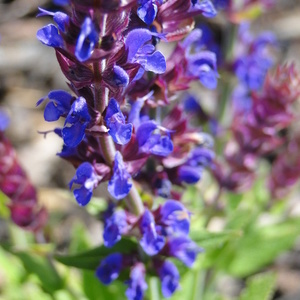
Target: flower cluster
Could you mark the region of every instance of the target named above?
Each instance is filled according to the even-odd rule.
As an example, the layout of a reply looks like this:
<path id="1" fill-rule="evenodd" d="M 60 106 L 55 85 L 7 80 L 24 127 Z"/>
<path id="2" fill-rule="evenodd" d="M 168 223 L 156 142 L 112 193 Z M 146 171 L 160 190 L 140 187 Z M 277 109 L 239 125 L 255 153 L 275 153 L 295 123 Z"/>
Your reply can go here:
<path id="1" fill-rule="evenodd" d="M 274 74 L 268 74 L 263 87 L 261 91 L 252 94 L 252 107 L 247 113 L 243 114 L 235 115 L 232 125 L 232 131 L 234 136 L 234 140 L 228 143 L 225 152 L 226 159 L 230 166 L 230 171 L 226 175 L 223 169 L 217 164 L 214 172 L 217 179 L 224 188 L 240 192 L 249 188 L 254 180 L 257 163 L 258 159 L 265 159 L 273 163 L 271 167 L 271 176 L 269 180 L 269 185 L 273 197 L 277 197 L 284 194 L 281 192 L 296 182 L 299 177 L 299 170 L 296 168 L 299 163 L 297 131 L 293 134 L 292 124 L 296 118 L 293 108 L 293 105 L 300 95 L 299 83 L 300 77 L 293 64 L 278 67 Z"/>
<path id="2" fill-rule="evenodd" d="M 11 214 L 11 218 L 14 223 L 24 229 L 36 232 L 40 230 L 44 225 L 47 219 L 47 213 L 44 207 L 38 207 L 36 190 L 27 177 L 25 172 L 20 165 L 15 151 L 9 140 L 5 136 L 4 131 L 9 124 L 9 117 L 0 109 L 0 190 L 12 201 L 8 204 Z"/>
<path id="3" fill-rule="evenodd" d="M 128 299 L 142 299 L 147 286 L 145 275 L 148 270 L 155 273 L 161 279 L 163 296 L 170 297 L 179 285 L 179 273 L 175 265 L 166 258 L 175 257 L 190 268 L 201 250 L 189 237 L 190 213 L 180 201 L 184 185 L 197 183 L 202 177 L 203 170 L 211 165 L 213 159 L 212 142 L 211 138 L 190 125 L 182 104 L 178 100 L 180 91 L 188 89 L 191 82 L 198 81 L 205 87 L 211 89 L 216 87 L 218 77 L 216 55 L 203 47 L 199 47 L 202 33 L 199 29 L 192 31 L 194 24 L 193 16 L 213 17 L 216 13 L 214 6 L 209 0 L 172 0 L 84 1 L 73 0 L 69 1 L 55 1 L 59 5 L 70 5 L 69 13 L 48 11 L 40 8 L 39 16 L 51 16 L 56 24 L 46 25 L 37 32 L 37 38 L 45 45 L 54 48 L 58 62 L 73 94 L 60 90 L 54 90 L 38 101 L 37 105 L 45 104 L 44 117 L 49 123 L 64 118 L 63 127 L 54 129 L 55 133 L 61 137 L 64 143 L 62 150 L 58 155 L 72 164 L 77 172 L 69 184 L 79 205 L 84 206 L 90 203 L 94 190 L 105 181 L 110 196 L 108 209 L 104 214 L 104 227 L 103 238 L 105 247 L 112 248 L 123 236 L 136 237 L 138 248 L 129 255 L 118 252 L 112 253 L 102 260 L 96 272 L 97 277 L 105 284 L 112 283 L 124 269 L 130 269 L 126 295 Z M 172 54 L 167 59 L 156 47 L 159 43 L 178 42 Z M 140 195 L 142 189 L 151 195 L 153 204 L 143 202 Z M 158 206 L 153 199 L 158 196 L 165 200 Z M 145 258 L 152 263 L 145 264 Z"/>
<path id="4" fill-rule="evenodd" d="M 267 72 L 274 64 L 274 58 L 272 55 L 272 50 L 275 51 L 277 42 L 275 35 L 271 32 L 263 32 L 256 36 L 253 35 L 250 31 L 250 23 L 242 23 L 239 28 L 238 37 L 235 49 L 235 59 L 233 63 L 233 67 L 235 75 L 238 79 L 238 83 L 233 92 L 232 96 L 235 108 L 238 112 L 245 111 L 251 108 L 252 103 L 251 94 L 253 92 L 258 91 L 262 88 Z"/>

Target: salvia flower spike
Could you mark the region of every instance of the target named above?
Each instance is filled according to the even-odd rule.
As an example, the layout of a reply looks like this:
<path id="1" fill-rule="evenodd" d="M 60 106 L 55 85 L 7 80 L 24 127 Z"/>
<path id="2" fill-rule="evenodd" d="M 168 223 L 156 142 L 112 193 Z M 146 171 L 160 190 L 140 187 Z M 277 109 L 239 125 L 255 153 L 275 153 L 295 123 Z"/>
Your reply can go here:
<path id="1" fill-rule="evenodd" d="M 52 12 L 40 8 L 38 17 L 49 16 L 55 21 L 37 31 L 37 39 L 54 50 L 61 69 L 67 80 L 72 93 L 61 90 L 53 90 L 36 104 L 45 103 L 44 119 L 48 122 L 54 122 L 60 119 L 64 120 L 63 126 L 53 130 L 63 141 L 63 149 L 58 155 L 72 164 L 76 170 L 69 186 L 78 204 L 85 207 L 90 202 L 99 185 L 106 182 L 109 197 L 107 211 L 103 214 L 104 228 L 103 235 L 104 245 L 110 250 L 124 237 L 135 239 L 137 248 L 129 254 L 113 252 L 102 259 L 96 271 L 97 278 L 106 285 L 117 279 L 124 270 L 127 275 L 127 288 L 126 295 L 128 299 L 143 299 L 147 286 L 146 275 L 149 270 L 161 279 L 163 296 L 169 297 L 178 289 L 180 277 L 178 270 L 168 257 L 176 258 L 188 267 L 192 266 L 201 249 L 189 237 L 191 213 L 180 200 L 185 184 L 194 184 L 200 180 L 204 169 L 210 167 L 213 159 L 212 143 L 206 143 L 207 137 L 200 129 L 191 127 L 178 92 L 189 88 L 190 83 L 197 81 L 210 90 L 216 87 L 218 78 L 216 55 L 200 46 L 202 34 L 200 29 L 193 30 L 193 16 L 213 17 L 217 13 L 210 0 L 188 1 L 184 0 L 92 1 L 54 1 L 62 10 L 71 5 L 66 11 Z M 172 54 L 167 58 L 157 47 L 158 43 L 164 44 L 170 41 L 178 42 Z M 142 190 L 146 190 L 151 194 L 153 205 L 144 203 L 140 195 Z M 157 196 L 164 198 L 164 203 L 158 205 L 155 200 Z M 172 109 L 162 109 L 172 104 Z M 153 262 L 145 264 L 145 259 Z"/>

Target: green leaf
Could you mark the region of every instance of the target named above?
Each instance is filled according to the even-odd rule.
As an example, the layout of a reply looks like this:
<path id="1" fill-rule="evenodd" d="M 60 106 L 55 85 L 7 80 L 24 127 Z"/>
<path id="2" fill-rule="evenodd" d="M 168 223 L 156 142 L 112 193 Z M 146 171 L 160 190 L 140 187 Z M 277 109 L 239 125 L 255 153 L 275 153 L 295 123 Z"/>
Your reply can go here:
<path id="1" fill-rule="evenodd" d="M 98 265 L 103 258 L 112 253 L 119 252 L 125 254 L 129 254 L 136 250 L 137 250 L 137 243 L 131 239 L 126 239 L 124 238 L 111 248 L 108 248 L 103 245 L 88 251 L 84 252 L 74 255 L 67 256 L 63 255 L 55 255 L 54 258 L 61 263 L 68 266 L 75 267 L 81 269 L 91 270 L 95 270 Z"/>
<path id="2" fill-rule="evenodd" d="M 205 273 L 202 271 L 197 270 L 199 269 L 191 269 L 181 278 L 180 283 L 180 287 L 174 294 L 171 298 L 173 300 L 195 300 L 202 299 L 203 287 L 204 289 L 203 282 L 203 277 Z"/>
<path id="3" fill-rule="evenodd" d="M 226 198 L 227 202 L 225 203 L 229 204 L 225 207 L 227 208 L 231 211 L 233 211 L 237 209 L 239 205 L 243 198 L 243 194 L 238 194 L 230 192 L 227 192 L 226 194 L 227 200 Z"/>
<path id="4" fill-rule="evenodd" d="M 293 245 L 296 239 L 300 234 L 300 219 L 289 219 L 280 223 L 267 226 L 256 227 L 246 232 L 242 238 L 237 242 L 235 250 L 233 247 L 223 250 L 224 255 L 228 249 L 231 252 L 232 256 L 227 266 L 230 273 L 235 276 L 242 277 L 248 276 L 258 271 L 272 262 L 281 253 L 290 249 Z"/>
<path id="5" fill-rule="evenodd" d="M 71 235 L 71 240 L 68 253 L 69 252 L 71 254 L 80 252 L 88 250 L 90 247 L 90 243 L 86 228 L 86 226 L 81 222 L 76 222 L 72 228 Z"/>
<path id="6" fill-rule="evenodd" d="M 8 202 L 9 204 L 9 199 L 4 193 L 0 191 L 0 217 L 7 219 L 8 218 L 10 214 L 9 209 L 7 206 Z"/>
<path id="7" fill-rule="evenodd" d="M 219 248 L 225 243 L 231 240 L 237 239 L 241 237 L 242 235 L 242 231 L 238 230 L 228 230 L 221 232 L 214 232 L 204 231 L 205 230 L 197 232 L 193 231 L 190 234 L 191 239 L 201 246 L 205 251 L 209 251 L 214 249 Z"/>
<path id="8" fill-rule="evenodd" d="M 43 287 L 47 292 L 51 294 L 55 291 L 61 289 L 64 285 L 63 281 L 49 258 L 35 253 L 31 253 L 23 251 L 11 251 L 11 253 L 18 257 L 22 262 L 24 267 L 28 273 L 35 274 L 39 279 Z"/>
<path id="9" fill-rule="evenodd" d="M 10 284 L 15 283 L 17 284 L 20 280 L 20 279 L 24 274 L 24 270 L 20 261 L 10 253 L 1 248 L 0 249 L 0 267 L 1 265 L 0 272 L 0 276 L 4 278 L 4 284 L 9 282 Z"/>
<path id="10" fill-rule="evenodd" d="M 83 286 L 83 290 L 85 294 L 89 300 L 109 299 L 118 300 L 123 300 L 125 296 L 125 286 L 124 284 L 117 281 L 116 281 L 111 284 L 107 286 L 103 285 L 95 276 L 95 272 L 89 271 L 83 271 L 82 274 Z"/>
<path id="11" fill-rule="evenodd" d="M 275 286 L 276 282 L 276 278 L 274 273 L 269 272 L 267 273 L 259 274 L 252 277 L 247 281 L 247 285 L 240 297 L 239 300 L 251 300 L 256 299 L 263 300 L 267 300 L 271 299 Z"/>
<path id="12" fill-rule="evenodd" d="M 229 230 L 242 230 L 249 227 L 253 226 L 256 222 L 257 217 L 259 213 L 258 211 L 254 210 L 239 209 L 235 211 L 228 217 L 227 225 L 226 223 L 226 229 Z"/>

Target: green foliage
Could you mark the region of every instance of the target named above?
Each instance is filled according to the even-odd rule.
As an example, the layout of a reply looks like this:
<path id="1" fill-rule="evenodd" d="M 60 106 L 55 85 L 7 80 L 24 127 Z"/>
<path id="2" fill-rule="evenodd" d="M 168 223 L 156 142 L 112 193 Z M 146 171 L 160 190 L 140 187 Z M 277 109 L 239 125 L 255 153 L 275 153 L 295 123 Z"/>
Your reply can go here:
<path id="1" fill-rule="evenodd" d="M 240 297 L 239 300 L 251 300 L 255 299 L 264 300 L 270 300 L 272 296 L 275 287 L 276 279 L 275 275 L 273 273 L 269 272 L 270 273 L 265 273 L 256 275 L 252 277 L 247 280 L 247 285 Z"/>
<path id="2" fill-rule="evenodd" d="M 256 226 L 245 234 L 233 250 L 234 256 L 227 268 L 227 271 L 233 275 L 240 277 L 244 277 L 257 272 L 272 262 L 278 255 L 292 247 L 296 239 L 300 233 L 300 220 L 292 218 L 279 223 L 266 226 Z"/>
<path id="3" fill-rule="evenodd" d="M 227 242 L 240 238 L 242 234 L 242 231 L 238 230 L 228 230 L 220 232 L 211 232 L 203 230 L 197 232 L 196 231 L 192 231 L 190 235 L 192 239 L 201 247 L 206 251 L 204 252 L 208 252 L 214 249 L 217 249 L 221 247 Z"/>
<path id="4" fill-rule="evenodd" d="M 117 281 L 114 282 L 108 286 L 103 285 L 95 276 L 95 272 L 89 271 L 84 270 L 82 273 L 82 277 L 83 289 L 84 293 L 87 297 L 90 300 L 108 299 L 115 300 L 123 300 L 124 298 L 126 286 L 122 283 L 123 282 Z"/>
<path id="5" fill-rule="evenodd" d="M 7 219 L 9 215 L 9 210 L 7 206 L 8 202 L 9 204 L 9 200 L 8 198 L 5 194 L 0 191 L 0 217 L 3 218 Z"/>
<path id="6" fill-rule="evenodd" d="M 52 295 L 53 292 L 63 288 L 64 284 L 62 279 L 54 267 L 50 257 L 40 255 L 31 251 L 13 251 L 12 253 L 20 259 L 27 273 L 37 275 L 41 283 L 43 289 Z"/>
<path id="7" fill-rule="evenodd" d="M 128 254 L 137 249 L 137 243 L 130 239 L 126 239 L 124 238 L 111 248 L 108 248 L 103 245 L 93 249 L 78 254 L 66 256 L 62 255 L 55 255 L 54 258 L 61 263 L 68 266 L 75 267 L 80 269 L 91 270 L 95 270 L 103 258 L 112 253 L 117 252 Z"/>

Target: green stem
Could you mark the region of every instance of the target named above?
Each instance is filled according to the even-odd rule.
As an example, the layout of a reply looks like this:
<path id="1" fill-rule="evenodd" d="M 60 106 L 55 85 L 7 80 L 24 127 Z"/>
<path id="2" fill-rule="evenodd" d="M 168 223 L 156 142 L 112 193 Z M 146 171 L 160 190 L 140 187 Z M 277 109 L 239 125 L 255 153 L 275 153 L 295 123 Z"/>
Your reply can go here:
<path id="1" fill-rule="evenodd" d="M 105 160 L 109 166 L 113 166 L 116 152 L 115 146 L 111 136 L 107 135 L 105 135 L 101 137 L 100 136 L 99 140 L 102 152 L 102 154 Z"/>
<path id="2" fill-rule="evenodd" d="M 144 206 L 138 191 L 134 183 L 133 184 L 129 193 L 125 201 L 126 201 L 126 204 L 130 211 L 136 215 L 142 215 L 144 211 Z"/>
<path id="3" fill-rule="evenodd" d="M 96 62 L 93 65 L 95 82 L 94 87 L 94 101 L 95 109 L 99 111 L 102 115 L 108 105 L 109 99 L 109 89 L 105 87 L 104 89 L 101 84 L 102 80 L 102 74 L 105 70 L 106 66 L 106 60 L 104 59 L 100 62 L 102 63 Z M 109 166 L 113 167 L 115 158 L 116 150 L 114 142 L 111 137 L 107 133 L 99 138 L 100 147 L 101 147 L 102 154 L 106 162 Z M 144 210 L 144 206 L 141 198 L 133 182 L 133 184 L 130 191 L 125 201 L 128 208 L 131 212 L 138 216 L 142 214 Z M 105 36 L 107 15 L 105 15 L 103 19 L 103 23 L 101 35 Z M 103 120 L 100 121 L 103 122 Z"/>
<path id="4" fill-rule="evenodd" d="M 151 277 L 150 280 L 149 285 L 150 283 L 150 299 L 153 300 L 160 300 L 159 285 L 159 281 L 157 277 Z"/>

